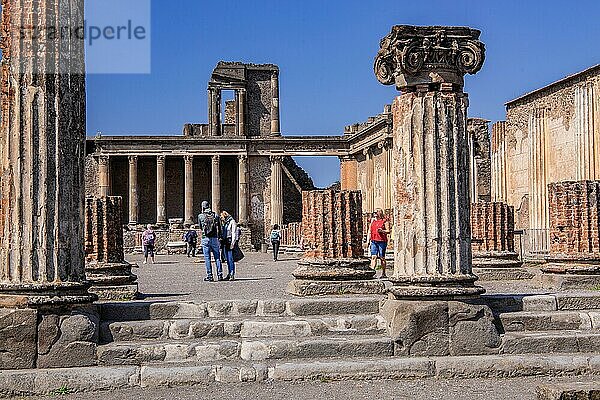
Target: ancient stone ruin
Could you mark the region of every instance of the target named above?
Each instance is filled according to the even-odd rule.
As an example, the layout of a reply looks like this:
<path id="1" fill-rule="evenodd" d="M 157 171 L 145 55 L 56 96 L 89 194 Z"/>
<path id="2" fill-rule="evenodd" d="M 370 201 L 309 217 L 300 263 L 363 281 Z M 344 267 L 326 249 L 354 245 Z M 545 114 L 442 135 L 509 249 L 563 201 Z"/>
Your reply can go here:
<path id="1" fill-rule="evenodd" d="M 382 282 L 373 280 L 376 272 L 369 266 L 370 260 L 365 258 L 362 243 L 363 234 L 362 213 L 362 197 L 360 191 L 344 191 L 321 190 L 303 192 L 303 211 L 302 230 L 304 254 L 293 274 L 296 279 L 288 284 L 288 292 L 301 296 L 311 295 L 383 293 L 385 288 Z"/>
<path id="2" fill-rule="evenodd" d="M 87 197 L 85 203 L 85 236 L 86 274 L 87 279 L 92 285 L 89 292 L 96 294 L 102 300 L 134 300 L 138 293 L 137 277 L 131 271 L 133 266 L 125 260 L 123 246 L 122 205 L 122 197 L 105 197 L 99 198 Z"/>

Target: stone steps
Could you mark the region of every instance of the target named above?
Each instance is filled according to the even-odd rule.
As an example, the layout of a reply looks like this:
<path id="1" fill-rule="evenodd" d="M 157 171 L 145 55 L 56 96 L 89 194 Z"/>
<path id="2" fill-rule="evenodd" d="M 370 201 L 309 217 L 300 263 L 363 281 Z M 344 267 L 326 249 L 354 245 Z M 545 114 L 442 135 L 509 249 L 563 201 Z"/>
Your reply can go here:
<path id="1" fill-rule="evenodd" d="M 481 297 L 490 306 L 494 312 L 499 313 L 526 311 L 571 311 L 594 310 L 600 310 L 600 291 L 596 292 L 562 292 L 551 294 L 520 294 L 498 295 L 485 295 Z"/>
<path id="2" fill-rule="evenodd" d="M 600 332 L 594 331 L 568 330 L 560 331 L 519 332 L 509 332 L 502 335 L 502 345 L 500 350 L 502 354 L 542 354 L 565 353 L 597 353 L 600 348 Z"/>
<path id="3" fill-rule="evenodd" d="M 528 354 L 524 355 L 499 355 L 444 357 L 379 357 L 333 358 L 326 360 L 305 359 L 282 362 L 277 360 L 270 362 L 259 362 L 245 361 L 231 362 L 223 361 L 207 363 L 160 363 L 138 366 L 103 366 L 67 369 L 2 371 L 0 375 L 0 397 L 22 397 L 32 395 L 45 395 L 67 384 L 70 389 L 77 392 L 112 391 L 117 397 L 120 389 L 142 387 L 146 388 L 188 386 L 201 384 L 273 381 L 312 381 L 375 379 L 420 379 L 424 378 L 459 379 L 503 378 L 537 376 L 595 376 L 600 374 L 600 357 L 596 354 L 552 354 L 548 355 Z"/>
<path id="4" fill-rule="evenodd" d="M 135 302 L 111 303 L 100 304 L 101 317 L 102 321 L 130 321 L 153 320 L 182 319 L 219 318 L 263 316 L 304 316 L 327 315 L 374 314 L 379 313 L 379 303 L 383 296 L 377 297 L 340 297 L 331 298 L 248 300 L 204 301 L 148 302 L 139 301 Z"/>
<path id="5" fill-rule="evenodd" d="M 580 311 L 526 311 L 501 314 L 499 317 L 505 332 L 534 331 L 576 330 L 581 330 L 583 331 L 600 329 L 600 311 L 595 311 L 584 310 Z"/>
<path id="6" fill-rule="evenodd" d="M 241 360 L 254 361 L 314 358 L 323 359 L 337 357 L 393 357 L 394 346 L 392 340 L 384 335 L 373 335 L 335 336 L 331 335 L 314 338 L 303 338 L 291 337 L 285 338 L 245 339 L 186 341 L 174 341 L 162 342 L 158 341 L 122 342 L 99 346 L 97 350 L 99 365 L 141 365 L 164 362 L 207 362 Z"/>
<path id="7" fill-rule="evenodd" d="M 311 317 L 253 317 L 222 319 L 211 318 L 105 322 L 101 324 L 100 337 L 102 343 L 159 339 L 160 340 L 172 340 L 235 337 L 246 338 L 293 337 L 304 337 L 328 335 L 357 335 L 382 334 L 386 332 L 385 321 L 381 316 L 373 314 L 359 315 L 351 315 Z"/>

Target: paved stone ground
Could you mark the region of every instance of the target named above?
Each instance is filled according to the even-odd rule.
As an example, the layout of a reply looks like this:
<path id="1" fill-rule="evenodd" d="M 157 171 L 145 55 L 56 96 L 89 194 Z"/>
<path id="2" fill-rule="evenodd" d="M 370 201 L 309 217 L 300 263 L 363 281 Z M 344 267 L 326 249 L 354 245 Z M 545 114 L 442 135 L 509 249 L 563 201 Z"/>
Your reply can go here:
<path id="1" fill-rule="evenodd" d="M 145 296 L 144 300 L 211 300 L 288 298 L 293 297 L 285 292 L 286 285 L 293 278 L 291 274 L 296 267 L 296 263 L 299 259 L 299 255 L 282 255 L 280 261 L 274 263 L 270 254 L 256 253 L 247 253 L 245 259 L 238 264 L 236 275 L 237 281 L 231 282 L 217 282 L 209 283 L 202 281 L 206 275 L 203 257 L 191 259 L 181 255 L 160 255 L 156 257 L 157 264 L 142 264 L 142 255 L 127 255 L 127 260 L 140 266 L 132 271 L 138 275 L 140 291 Z M 479 282 L 490 294 L 495 293 L 544 293 L 548 291 L 534 288 L 529 281 L 517 281 L 503 282 L 494 281 L 490 282 Z"/>
<path id="2" fill-rule="evenodd" d="M 286 382 L 243 384 L 216 384 L 184 388 L 134 389 L 109 392 L 85 393 L 62 396 L 58 397 L 65 400 L 83 400 L 100 399 L 123 400 L 128 399 L 161 400 L 174 400 L 218 399 L 223 400 L 256 399 L 311 400 L 320 398 L 345 400 L 364 399 L 393 400 L 408 399 L 421 400 L 442 399 L 465 400 L 536 400 L 536 387 L 541 384 L 586 381 L 582 378 L 516 378 L 514 379 L 478 379 L 438 380 L 431 379 L 400 381 L 353 381 L 331 382 L 310 382 L 290 383 Z M 21 399 L 37 400 L 46 399 L 50 397 L 30 397 Z"/>

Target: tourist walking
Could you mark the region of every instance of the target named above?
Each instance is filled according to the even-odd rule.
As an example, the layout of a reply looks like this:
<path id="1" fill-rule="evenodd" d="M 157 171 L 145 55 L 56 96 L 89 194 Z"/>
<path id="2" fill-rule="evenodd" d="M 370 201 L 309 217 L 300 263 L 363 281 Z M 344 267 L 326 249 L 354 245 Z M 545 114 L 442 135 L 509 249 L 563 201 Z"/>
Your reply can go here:
<path id="1" fill-rule="evenodd" d="M 222 266 L 220 255 L 220 225 L 219 218 L 216 213 L 212 211 L 208 202 L 203 200 L 202 205 L 202 212 L 198 217 L 198 224 L 201 228 L 202 235 L 201 244 L 205 261 L 206 273 L 207 275 L 204 281 L 210 282 L 214 282 L 211 261 L 211 253 L 215 261 L 217 272 L 217 280 L 223 281 Z"/>
<path id="2" fill-rule="evenodd" d="M 281 236 L 280 228 L 278 224 L 275 224 L 270 234 L 270 239 L 273 250 L 273 257 L 274 261 L 278 261 L 278 255 L 280 246 Z"/>
<path id="3" fill-rule="evenodd" d="M 152 225 L 148 224 L 146 230 L 142 234 L 142 243 L 144 256 L 144 260 L 143 264 L 147 264 L 149 255 L 150 256 L 152 264 L 156 263 L 155 262 L 155 256 L 154 249 L 156 238 L 156 233 L 152 230 Z"/>
<path id="4" fill-rule="evenodd" d="M 238 233 L 238 228 L 237 223 L 233 217 L 226 211 L 221 211 L 221 217 L 223 222 L 222 231 L 222 235 L 223 247 L 228 268 L 228 273 L 224 280 L 235 280 L 235 269 L 234 250 L 239 238 Z"/>
<path id="5" fill-rule="evenodd" d="M 196 230 L 191 227 L 186 231 L 186 232 L 183 237 L 185 244 L 186 242 L 187 252 L 187 257 L 196 257 L 197 241 L 198 235 L 196 231 Z"/>
<path id="6" fill-rule="evenodd" d="M 377 259 L 381 259 L 382 272 L 381 279 L 387 278 L 386 271 L 386 252 L 388 241 L 388 236 L 391 232 L 389 222 L 385 216 L 383 210 L 379 209 L 376 212 L 376 218 L 371 221 L 369 230 L 370 238 L 371 268 L 375 269 L 377 264 Z"/>

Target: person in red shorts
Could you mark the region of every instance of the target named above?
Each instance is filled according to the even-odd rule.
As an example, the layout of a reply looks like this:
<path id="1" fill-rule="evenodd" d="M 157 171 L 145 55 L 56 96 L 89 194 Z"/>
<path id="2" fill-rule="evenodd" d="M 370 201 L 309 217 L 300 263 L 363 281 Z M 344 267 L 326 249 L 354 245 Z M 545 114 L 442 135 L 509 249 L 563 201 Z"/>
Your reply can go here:
<path id="1" fill-rule="evenodd" d="M 377 259 L 381 259 L 382 270 L 382 274 L 379 278 L 383 279 L 387 278 L 386 271 L 386 260 L 385 258 L 388 241 L 388 236 L 391 232 L 390 224 L 384 214 L 383 210 L 379 209 L 376 212 L 376 219 L 372 220 L 369 231 L 370 233 L 370 242 L 371 268 L 376 269 Z"/>

